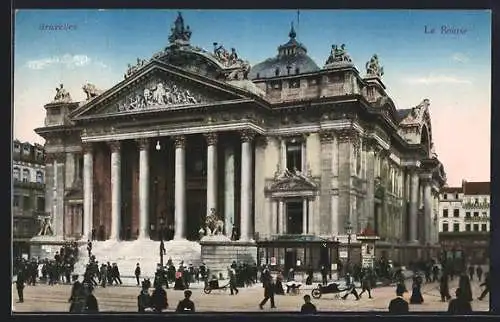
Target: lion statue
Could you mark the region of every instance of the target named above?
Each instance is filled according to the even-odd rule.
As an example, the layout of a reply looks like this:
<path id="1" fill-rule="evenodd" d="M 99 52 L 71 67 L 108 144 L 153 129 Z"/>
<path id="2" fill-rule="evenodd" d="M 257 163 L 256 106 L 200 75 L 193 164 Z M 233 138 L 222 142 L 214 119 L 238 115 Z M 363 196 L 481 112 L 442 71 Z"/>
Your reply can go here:
<path id="1" fill-rule="evenodd" d="M 205 222 L 207 235 L 222 235 L 224 231 L 224 222 L 218 218 L 218 217 L 215 212 L 215 208 L 212 208 L 210 212 L 211 213 L 207 215 Z"/>
<path id="2" fill-rule="evenodd" d="M 84 91 L 87 96 L 87 100 L 89 100 L 101 94 L 102 92 L 102 91 L 97 89 L 95 85 L 90 83 L 86 83 L 86 84 L 82 86 L 83 91 Z"/>

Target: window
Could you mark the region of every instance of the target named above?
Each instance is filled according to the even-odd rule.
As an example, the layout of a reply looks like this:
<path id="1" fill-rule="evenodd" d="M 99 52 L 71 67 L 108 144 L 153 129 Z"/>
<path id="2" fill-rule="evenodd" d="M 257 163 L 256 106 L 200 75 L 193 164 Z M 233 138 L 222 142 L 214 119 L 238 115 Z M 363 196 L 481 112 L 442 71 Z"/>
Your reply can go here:
<path id="1" fill-rule="evenodd" d="M 290 80 L 290 86 L 289 84 L 290 88 L 291 88 L 295 89 L 300 88 L 300 80 L 292 80 L 291 82 Z"/>
<path id="2" fill-rule="evenodd" d="M 478 232 L 479 230 L 479 224 L 474 224 L 473 226 L 473 230 L 474 232 Z"/>
<path id="3" fill-rule="evenodd" d="M 276 68 L 275 71 L 275 76 L 279 76 L 280 75 L 280 71 L 279 68 Z"/>
<path id="4" fill-rule="evenodd" d="M 21 150 L 20 145 L 21 144 L 16 143 L 14 145 L 14 151 L 16 152 L 20 152 L 20 148 Z"/>
<path id="5" fill-rule="evenodd" d="M 44 180 L 43 176 L 43 172 L 41 171 L 37 171 L 36 176 L 36 182 L 39 183 L 43 184 Z"/>
<path id="6" fill-rule="evenodd" d="M 488 217 L 487 212 L 482 212 L 482 217 Z"/>
<path id="7" fill-rule="evenodd" d="M 486 232 L 487 230 L 487 225 L 486 224 L 482 224 L 481 227 L 481 231 Z"/>
<path id="8" fill-rule="evenodd" d="M 458 217 L 460 216 L 460 210 L 458 209 L 454 209 L 453 212 L 453 217 L 457 218 Z"/>
<path id="9" fill-rule="evenodd" d="M 20 169 L 18 167 L 14 167 L 13 170 L 13 177 L 14 181 L 19 181 L 21 180 L 20 175 Z"/>
<path id="10" fill-rule="evenodd" d="M 288 170 L 293 172 L 302 170 L 302 143 L 294 140 L 292 141 L 287 143 L 286 146 L 286 166 Z"/>
<path id="11" fill-rule="evenodd" d="M 28 145 L 24 145 L 23 148 L 23 152 L 25 155 L 29 155 L 30 151 L 30 146 Z"/>
<path id="12" fill-rule="evenodd" d="M 455 199 L 459 199 L 459 195 L 457 192 L 455 195 Z"/>
<path id="13" fill-rule="evenodd" d="M 443 216 L 444 218 L 448 218 L 448 209 L 443 209 Z"/>
<path id="14" fill-rule="evenodd" d="M 260 78 L 260 73 L 257 73 L 256 76 L 257 79 Z"/>
<path id="15" fill-rule="evenodd" d="M 470 232 L 471 230 L 471 224 L 466 224 L 465 227 L 465 231 Z"/>
<path id="16" fill-rule="evenodd" d="M 37 197 L 37 211 L 39 211 L 43 212 L 45 209 L 45 198 L 43 197 Z"/>
<path id="17" fill-rule="evenodd" d="M 442 226 L 442 231 L 444 232 L 448 232 L 448 223 L 443 223 Z"/>
<path id="18" fill-rule="evenodd" d="M 23 176 L 22 181 L 24 182 L 28 182 L 32 181 L 30 179 L 30 170 L 28 169 L 23 169 Z"/>
<path id="19" fill-rule="evenodd" d="M 296 68 L 295 69 L 295 74 L 299 74 L 300 72 L 300 68 L 298 67 Z"/>
<path id="20" fill-rule="evenodd" d="M 453 232 L 458 232 L 460 231 L 460 227 L 459 223 L 454 223 L 453 226 Z"/>
<path id="21" fill-rule="evenodd" d="M 475 217 L 479 217 L 479 212 L 474 212 L 473 215 Z"/>
<path id="22" fill-rule="evenodd" d="M 29 196 L 24 196 L 23 199 L 23 209 L 26 210 L 30 210 L 32 208 L 31 205 L 31 201 Z"/>
<path id="23" fill-rule="evenodd" d="M 13 207 L 19 207 L 20 205 L 20 196 L 18 195 L 14 195 L 13 198 Z"/>
<path id="24" fill-rule="evenodd" d="M 471 213 L 470 212 L 466 212 L 465 214 L 465 218 L 470 218 L 471 217 Z"/>
<path id="25" fill-rule="evenodd" d="M 447 200 L 447 193 L 444 193 L 443 195 L 443 199 L 446 200 Z"/>
<path id="26" fill-rule="evenodd" d="M 317 78 L 311 78 L 309 79 L 308 80 L 308 86 L 314 86 L 318 84 L 318 82 Z"/>
<path id="27" fill-rule="evenodd" d="M 282 86 L 281 81 L 274 81 L 276 82 L 272 82 L 271 85 L 272 89 L 274 89 L 281 90 L 282 88 Z"/>
<path id="28" fill-rule="evenodd" d="M 475 198 L 474 203 L 476 205 L 480 204 L 479 203 L 479 198 Z"/>

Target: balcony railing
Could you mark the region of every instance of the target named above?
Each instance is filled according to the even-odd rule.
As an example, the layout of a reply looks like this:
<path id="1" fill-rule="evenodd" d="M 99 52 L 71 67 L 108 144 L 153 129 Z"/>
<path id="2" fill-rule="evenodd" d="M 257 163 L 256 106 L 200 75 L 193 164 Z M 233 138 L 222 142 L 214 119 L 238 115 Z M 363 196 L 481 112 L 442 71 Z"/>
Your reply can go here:
<path id="1" fill-rule="evenodd" d="M 463 203 L 462 206 L 465 209 L 489 209 L 490 207 L 490 203 L 488 202 L 477 202 L 479 203 L 471 202 L 466 202 L 468 203 Z"/>
<path id="2" fill-rule="evenodd" d="M 488 215 L 487 217 L 483 216 L 468 216 L 470 217 L 465 217 L 464 220 L 466 222 L 486 222 L 490 221 L 490 217 Z"/>
<path id="3" fill-rule="evenodd" d="M 14 185 L 15 187 L 26 188 L 30 189 L 43 190 L 45 189 L 45 185 L 44 183 L 32 182 L 27 182 L 19 180 L 14 180 Z"/>

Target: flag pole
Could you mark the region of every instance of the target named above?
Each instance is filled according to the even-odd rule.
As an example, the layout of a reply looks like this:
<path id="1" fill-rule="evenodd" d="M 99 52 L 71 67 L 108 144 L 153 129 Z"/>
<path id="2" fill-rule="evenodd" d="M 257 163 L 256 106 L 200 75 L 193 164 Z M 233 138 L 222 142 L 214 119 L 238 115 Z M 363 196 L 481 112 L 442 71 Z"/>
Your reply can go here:
<path id="1" fill-rule="evenodd" d="M 297 37 L 299 33 L 300 14 L 300 10 L 297 10 Z"/>

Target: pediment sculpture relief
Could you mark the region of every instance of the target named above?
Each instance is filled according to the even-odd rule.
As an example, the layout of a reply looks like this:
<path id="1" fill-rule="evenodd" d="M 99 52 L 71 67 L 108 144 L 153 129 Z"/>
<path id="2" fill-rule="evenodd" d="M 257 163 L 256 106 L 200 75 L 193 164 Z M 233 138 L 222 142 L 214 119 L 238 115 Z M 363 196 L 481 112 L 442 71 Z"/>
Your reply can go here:
<path id="1" fill-rule="evenodd" d="M 274 177 L 274 181 L 271 185 L 269 189 L 271 191 L 295 191 L 312 190 L 316 190 L 317 186 L 312 180 L 310 172 L 306 175 L 296 169 L 293 172 L 285 168 L 282 172 L 278 167 Z"/>
<path id="2" fill-rule="evenodd" d="M 172 81 L 160 80 L 156 80 L 151 82 L 142 88 L 128 95 L 128 96 L 117 103 L 117 111 L 121 112 L 126 111 L 153 108 L 163 108 L 171 106 L 197 104 L 207 101 L 206 99 L 196 93 L 192 92 L 188 89 L 179 86 Z"/>

